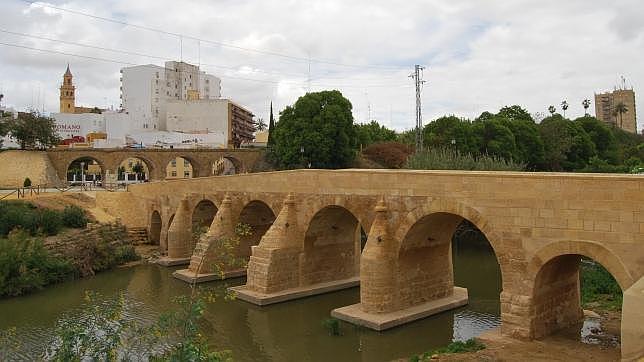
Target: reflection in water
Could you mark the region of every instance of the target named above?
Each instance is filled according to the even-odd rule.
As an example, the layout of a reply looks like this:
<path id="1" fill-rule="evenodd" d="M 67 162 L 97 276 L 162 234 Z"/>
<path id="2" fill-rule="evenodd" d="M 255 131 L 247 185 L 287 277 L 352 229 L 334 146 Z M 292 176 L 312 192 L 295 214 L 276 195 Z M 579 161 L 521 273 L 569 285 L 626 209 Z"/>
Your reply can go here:
<path id="1" fill-rule="evenodd" d="M 445 345 L 454 340 L 465 340 L 499 324 L 500 271 L 495 257 L 486 240 L 479 234 L 466 233 L 453 248 L 455 283 L 469 289 L 470 303 L 466 306 L 383 332 L 376 332 L 341 322 L 341 336 L 331 336 L 321 323 L 328 318 L 332 309 L 359 302 L 359 288 L 263 307 L 259 307 L 239 301 L 216 300 L 205 312 L 202 328 L 214 348 L 232 350 L 236 361 L 324 361 L 328 360 L 347 361 L 386 361 L 397 358 L 403 358 Z M 78 312 L 85 290 L 97 291 L 106 298 L 116 298 L 122 290 L 128 303 L 127 317 L 143 322 L 155 321 L 159 314 L 174 307 L 173 297 L 190 292 L 188 285 L 171 277 L 172 270 L 154 265 L 144 265 L 127 269 L 120 269 L 90 278 L 56 286 L 32 295 L 0 301 L 0 330 L 16 325 L 22 348 L 16 359 L 29 360 L 38 355 L 48 343 L 57 319 Z M 243 278 L 226 283 L 211 282 L 209 286 L 239 285 L 244 283 Z"/>

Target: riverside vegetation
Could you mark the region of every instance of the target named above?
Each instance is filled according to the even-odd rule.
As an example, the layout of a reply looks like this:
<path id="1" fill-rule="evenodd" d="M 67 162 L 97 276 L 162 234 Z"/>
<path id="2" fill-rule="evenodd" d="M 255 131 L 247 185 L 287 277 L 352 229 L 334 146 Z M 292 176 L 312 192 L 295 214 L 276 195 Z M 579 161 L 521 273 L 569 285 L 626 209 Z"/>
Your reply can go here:
<path id="1" fill-rule="evenodd" d="M 41 289 L 45 286 L 94 274 L 138 258 L 133 246 L 129 244 L 124 226 L 116 224 L 92 225 L 88 227 L 88 217 L 83 209 L 75 206 L 67 206 L 61 211 L 37 207 L 27 202 L 10 202 L 2 201 L 0 205 L 0 297 L 17 296 Z"/>
<path id="2" fill-rule="evenodd" d="M 63 319 L 58 323 L 54 336 L 40 358 L 46 361 L 82 361 L 89 360 L 112 361 L 203 361 L 211 362 L 232 360 L 232 354 L 229 350 L 213 351 L 200 331 L 200 322 L 207 304 L 214 302 L 217 298 L 232 299 L 234 295 L 229 294 L 225 285 L 214 287 L 198 287 L 192 282 L 190 294 L 175 298 L 176 309 L 162 314 L 155 322 L 142 325 L 128 315 L 128 310 L 123 295 L 113 300 L 105 300 L 98 294 L 87 291 L 84 305 L 73 318 Z M 235 254 L 241 237 L 252 235 L 252 227 L 241 223 L 236 226 L 234 237 L 215 240 L 211 244 L 221 252 L 221 256 L 215 263 L 215 269 L 222 271 L 230 267 L 240 267 L 240 260 Z M 12 350 L 16 350 L 19 346 L 13 343 L 15 328 L 0 332 L 0 360 L 10 355 Z M 195 237 L 208 237 L 201 230 L 195 230 Z M 203 265 L 198 266 L 197 274 Z"/>

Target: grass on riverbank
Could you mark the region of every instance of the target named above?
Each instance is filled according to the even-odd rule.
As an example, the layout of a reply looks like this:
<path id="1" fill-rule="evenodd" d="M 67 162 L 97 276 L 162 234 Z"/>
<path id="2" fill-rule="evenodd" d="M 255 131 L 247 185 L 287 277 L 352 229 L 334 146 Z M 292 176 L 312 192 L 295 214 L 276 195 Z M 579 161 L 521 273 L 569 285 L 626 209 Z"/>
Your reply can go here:
<path id="1" fill-rule="evenodd" d="M 581 296 L 582 306 L 588 309 L 596 309 L 614 311 L 621 311 L 623 299 L 623 294 L 619 285 L 612 275 L 601 265 L 589 259 L 582 259 L 580 270 Z"/>
<path id="2" fill-rule="evenodd" d="M 485 349 L 485 345 L 477 340 L 475 339 L 470 339 L 464 342 L 460 341 L 455 341 L 444 347 L 429 351 L 422 354 L 414 356 L 409 359 L 410 362 L 415 362 L 430 361 L 434 355 L 445 354 L 463 353 L 470 352 L 475 352 L 480 350 Z"/>

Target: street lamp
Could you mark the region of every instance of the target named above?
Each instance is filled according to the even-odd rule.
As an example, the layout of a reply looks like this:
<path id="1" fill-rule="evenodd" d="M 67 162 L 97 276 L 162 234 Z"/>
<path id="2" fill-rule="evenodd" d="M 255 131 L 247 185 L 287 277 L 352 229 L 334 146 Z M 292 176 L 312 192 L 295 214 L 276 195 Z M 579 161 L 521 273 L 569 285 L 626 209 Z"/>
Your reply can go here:
<path id="1" fill-rule="evenodd" d="M 85 181 L 84 170 L 85 162 L 80 162 L 81 170 L 81 182 L 84 186 Z"/>
<path id="2" fill-rule="evenodd" d="M 301 163 L 304 167 L 304 146 L 302 146 L 300 147 L 301 159 Z"/>

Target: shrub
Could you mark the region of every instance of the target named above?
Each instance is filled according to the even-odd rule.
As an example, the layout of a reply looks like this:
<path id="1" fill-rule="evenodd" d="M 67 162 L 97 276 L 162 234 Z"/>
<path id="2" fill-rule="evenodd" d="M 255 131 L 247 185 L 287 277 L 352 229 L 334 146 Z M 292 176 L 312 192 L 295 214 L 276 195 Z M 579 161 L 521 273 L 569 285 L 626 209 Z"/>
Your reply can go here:
<path id="1" fill-rule="evenodd" d="M 85 228 L 88 222 L 88 218 L 85 210 L 77 206 L 71 206 L 66 206 L 62 214 L 62 219 L 63 223 L 66 227 L 75 228 Z"/>
<path id="2" fill-rule="evenodd" d="M 369 159 L 382 165 L 388 168 L 398 169 L 403 167 L 409 157 L 414 151 L 413 147 L 406 144 L 395 142 L 384 142 L 382 143 L 378 143 L 371 145 L 363 150 L 363 154 Z"/>
<path id="3" fill-rule="evenodd" d="M 8 235 L 13 230 L 18 228 L 26 231 L 33 235 L 35 235 L 38 231 L 38 226 L 39 218 L 38 211 L 33 204 L 21 202 L 0 202 L 0 237 Z"/>
<path id="4" fill-rule="evenodd" d="M 25 178 L 24 182 L 23 183 L 23 187 L 29 187 L 33 184 L 32 183 L 29 177 Z"/>
<path id="5" fill-rule="evenodd" d="M 521 171 L 525 169 L 525 164 L 516 162 L 499 157 L 487 155 L 473 155 L 469 153 L 463 154 L 458 151 L 446 148 L 432 148 L 415 154 L 409 158 L 406 168 L 412 169 L 435 170 L 478 170 L 501 171 Z"/>
<path id="6" fill-rule="evenodd" d="M 51 255 L 43 246 L 42 241 L 30 238 L 23 232 L 12 233 L 7 239 L 0 239 L 0 297 L 20 295 L 35 290 L 41 289 L 46 285 L 66 280 L 72 278 L 75 272 L 71 264 L 59 257 Z"/>
<path id="7" fill-rule="evenodd" d="M 38 222 L 39 230 L 44 234 L 48 236 L 55 235 L 59 232 L 62 226 L 63 222 L 62 218 L 60 213 L 53 210 L 45 209 L 38 212 Z"/>

